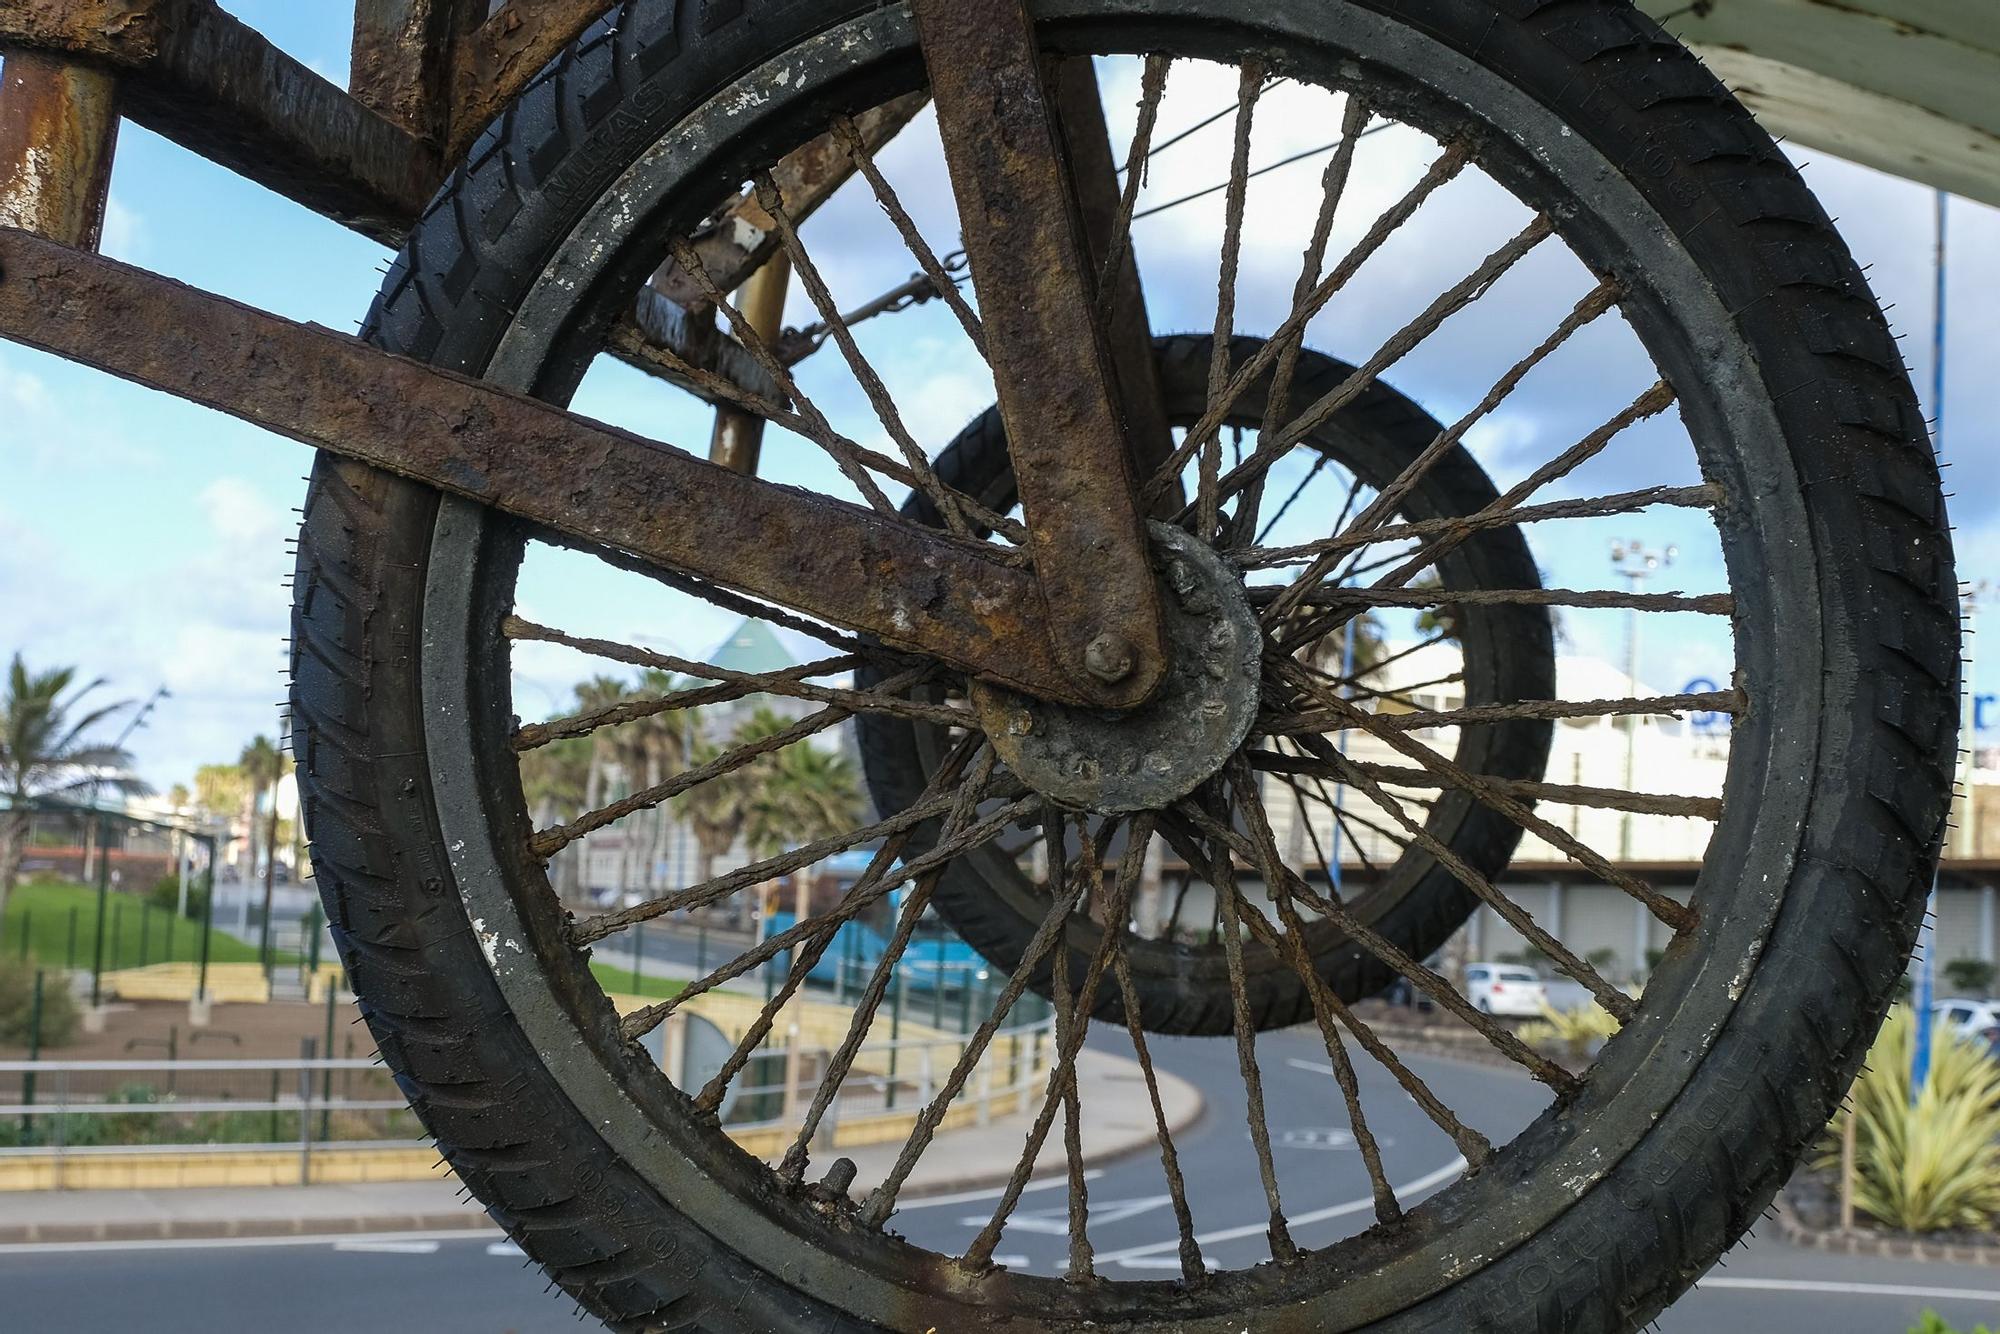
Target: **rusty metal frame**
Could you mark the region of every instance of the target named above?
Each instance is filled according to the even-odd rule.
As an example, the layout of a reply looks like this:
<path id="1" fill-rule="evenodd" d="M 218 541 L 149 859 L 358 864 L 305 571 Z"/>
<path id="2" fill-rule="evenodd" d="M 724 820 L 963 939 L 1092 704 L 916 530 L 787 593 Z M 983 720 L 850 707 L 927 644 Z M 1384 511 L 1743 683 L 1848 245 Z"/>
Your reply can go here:
<path id="1" fill-rule="evenodd" d="M 1100 250 L 1115 177 L 1096 99 L 1073 77 L 1063 90 L 1081 133 L 1067 144 L 1087 170 L 1078 191 L 1021 0 L 917 1 L 955 185 L 975 223 L 966 238 L 984 287 L 1022 292 L 1020 321 L 995 308 L 999 378 L 1036 560 L 1031 573 L 987 545 L 914 530 L 856 507 L 753 480 L 756 436 L 720 412 L 715 448 L 734 474 L 672 449 L 95 256 L 119 115 L 387 244 L 398 242 L 470 138 L 610 6 L 610 0 L 357 0 L 351 93 L 335 87 L 208 0 L 38 0 L 0 5 L 0 43 L 11 78 L 0 89 L 0 334 L 528 518 L 564 537 L 699 575 L 914 649 L 1040 697 L 1105 708 L 1143 700 L 1165 669 L 1157 593 L 1133 492 L 1119 388 L 1157 409 L 1137 282 L 1120 294 L 1116 367 L 1096 328 L 1092 243 Z M 684 365 L 768 400 L 781 398 L 742 347 L 720 332 L 701 292 L 737 288 L 763 271 L 768 324 L 778 312 L 777 228 L 748 193 L 694 240 L 708 283 L 666 267 L 639 300 L 630 324 Z M 774 169 L 796 224 L 855 170 L 846 144 L 829 136 L 792 153 Z M 918 93 L 860 117 L 860 141 L 872 152 L 924 105 Z M 670 529 L 659 516 L 698 502 L 721 522 L 696 534 Z M 986 109 L 1000 88 L 1015 94 L 997 138 Z M 1140 412 L 1140 436 L 1165 435 Z"/>
<path id="2" fill-rule="evenodd" d="M 1018 495 L 1025 514 L 1050 630 L 1060 659 L 1110 687 L 1112 703 L 1129 704 L 1145 699 L 1165 676 L 1167 656 L 1160 599 L 1133 479 L 1113 362 L 1098 325 L 1090 253 L 1043 65 L 1022 0 L 911 0 L 947 163 L 959 208 L 964 246 L 983 302 L 982 319 Z"/>

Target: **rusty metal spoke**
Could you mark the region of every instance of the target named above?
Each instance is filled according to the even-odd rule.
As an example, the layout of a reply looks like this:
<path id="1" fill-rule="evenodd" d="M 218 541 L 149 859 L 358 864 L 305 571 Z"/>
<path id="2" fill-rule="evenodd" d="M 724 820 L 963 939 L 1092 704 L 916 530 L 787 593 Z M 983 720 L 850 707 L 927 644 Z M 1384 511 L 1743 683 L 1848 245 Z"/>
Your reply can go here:
<path id="1" fill-rule="evenodd" d="M 1734 599 L 1730 594 L 1641 593 L 1619 590 L 1444 588 L 1385 589 L 1324 586 L 1293 601 L 1294 606 L 1371 609 L 1377 607 L 1433 608 L 1451 606 L 1509 605 L 1550 606 L 1590 609 L 1623 609 L 1658 612 L 1684 612 L 1728 616 L 1735 612 Z M 1276 601 L 1282 594 L 1281 589 L 1250 589 L 1250 598 L 1253 603 Z"/>
<path id="2" fill-rule="evenodd" d="M 1224 234 L 1220 251 L 1216 309 L 1207 392 L 1207 411 L 1213 413 L 1228 386 L 1243 221 L 1247 191 L 1248 157 L 1255 106 L 1264 84 L 1262 61 L 1252 58 L 1240 65 L 1237 109 L 1234 122 L 1232 158 L 1225 205 Z M 1212 541 L 1217 533 L 1221 455 L 1220 432 L 1213 432 L 1200 448 L 1193 531 L 1205 542 Z"/>
<path id="3" fill-rule="evenodd" d="M 801 433 L 827 453 L 846 478 L 856 486 L 870 506 L 884 514 L 896 514 L 896 510 L 865 467 L 855 448 L 834 429 L 810 398 L 801 391 L 788 368 L 767 340 L 715 284 L 687 238 L 677 236 L 670 244 L 670 252 L 701 291 L 704 299 L 724 315 L 737 339 L 781 391 L 793 402 L 805 431 Z"/>
<path id="4" fill-rule="evenodd" d="M 1317 700 L 1345 717 L 1350 725 L 1361 727 L 1436 775 L 1449 787 L 1462 791 L 1553 846 L 1580 865 L 1643 903 L 1654 916 L 1677 932 L 1690 927 L 1694 920 L 1691 910 L 1664 895 L 1639 878 L 1615 866 L 1568 831 L 1540 816 L 1518 797 L 1494 786 L 1487 777 L 1474 773 L 1403 731 L 1370 726 L 1380 716 L 1364 711 L 1299 674 L 1288 674 L 1296 685 L 1302 681 Z"/>
<path id="5" fill-rule="evenodd" d="M 970 536 L 972 532 L 951 493 L 938 480 L 924 451 L 910 433 L 888 389 L 862 352 L 785 208 L 780 192 L 768 174 L 761 174 L 755 182 L 759 203 L 771 215 L 793 267 L 854 377 L 869 400 L 883 428 L 897 446 L 917 481 L 917 487 L 936 507 L 947 529 L 959 536 Z"/>
<path id="6" fill-rule="evenodd" d="M 1377 780 L 1356 768 L 1351 760 L 1320 737 L 1304 737 L 1300 743 L 1338 770 L 1344 781 L 1360 790 L 1369 800 L 1409 833 L 1415 845 L 1435 858 L 1454 878 L 1488 905 L 1532 945 L 1548 956 L 1555 966 L 1589 990 L 1601 1006 L 1624 1023 L 1637 1011 L 1634 1000 L 1599 974 L 1596 969 L 1548 931 L 1526 911 L 1405 810 L 1405 804 L 1387 792 Z M 1471 794 L 1497 807 L 1521 808 L 1509 799 L 1475 791 Z M 1670 900 L 1664 900 L 1675 912 L 1660 919 L 1673 925 L 1686 911 Z"/>
<path id="7" fill-rule="evenodd" d="M 1498 792 L 1520 799 L 1625 811 L 1640 814 L 1719 820 L 1723 805 L 1719 798 L 1645 792 L 1482 776 L 1482 780 Z M 1305 775 L 1323 778 L 1334 775 L 1333 767 L 1307 756 L 1252 748 L 1244 756 L 1253 769 L 1278 776 Z M 1446 780 L 1430 770 L 1351 760 L 1356 768 L 1381 781 L 1403 787 L 1436 788 L 1447 786 Z"/>
<path id="8" fill-rule="evenodd" d="M 1088 1203 L 1081 1148 L 1081 1111 L 1074 1075 L 1063 1083 L 1060 1096 L 1067 1186 L 1069 1262 L 1065 1277 L 1075 1282 L 1092 1277 L 1092 1258 L 1087 1234 Z M 1054 1038 L 1059 1053 L 1071 1049 L 1073 1033 L 1075 1045 L 1080 1048 L 1081 1036 L 1075 996 L 1070 987 L 1070 950 L 1058 947 L 1051 960 L 1051 986 Z M 1064 844 L 1065 818 L 1059 814 L 1047 825 L 1052 895 L 1061 896 L 1059 877 L 1068 863 Z M 1093 897 L 1101 883 L 1085 875 L 1086 899 Z M 1087 831 L 1082 838 L 1083 846 L 1091 846 Z M 1109 923 L 1105 934 L 1112 934 Z"/>
<path id="9" fill-rule="evenodd" d="M 925 276 L 956 317 L 976 349 L 985 357 L 984 332 L 978 317 L 967 302 L 959 286 L 921 234 L 891 185 L 880 171 L 873 154 L 850 118 L 841 115 L 834 122 L 834 129 L 858 169 L 870 185 L 882 210 L 891 220 Z M 837 322 L 833 316 L 822 316 L 831 323 Z"/>
<path id="10" fill-rule="evenodd" d="M 1550 221 L 1538 215 L 1528 226 L 1489 255 L 1472 273 L 1441 295 L 1400 330 L 1391 335 L 1367 361 L 1321 397 L 1275 429 L 1262 435 L 1252 455 L 1219 482 L 1225 497 L 1243 490 L 1301 441 L 1358 398 L 1376 382 L 1385 370 L 1410 352 L 1454 314 L 1478 300 L 1512 266 L 1554 232 Z"/>
<path id="11" fill-rule="evenodd" d="M 888 940 L 855 1005 L 848 1029 L 829 1061 L 791 1146 L 778 1166 L 778 1179 L 792 1187 L 805 1177 L 807 1149 L 852 1068 L 904 956 L 945 871 L 942 862 L 912 886 Z M 918 800 L 939 796 L 955 783 L 971 755 L 980 751 L 978 767 L 956 792 L 940 833 L 940 842 L 951 840 L 969 825 L 992 779 L 996 757 L 982 736 L 965 736 L 940 765 Z M 885 874 L 908 843 L 906 836 L 886 841 L 869 863 L 858 886 L 876 874 Z"/>
<path id="12" fill-rule="evenodd" d="M 1204 1278 L 1207 1271 L 1196 1240 L 1177 1149 L 1172 1138 L 1141 1018 L 1141 1003 L 1132 976 L 1123 931 L 1118 931 L 1112 959 L 1113 976 L 1119 991 L 1128 1034 L 1145 1083 L 1177 1231 L 1179 1256 L 1184 1281 L 1191 1284 Z M 1153 835 L 1154 817 L 1143 813 L 1133 819 L 1128 837 L 1143 848 Z M 1101 875 L 1093 860 L 1086 862 L 1086 875 L 1094 879 Z"/>
<path id="13" fill-rule="evenodd" d="M 1515 507 L 1543 486 L 1561 478 L 1603 451 L 1615 437 L 1632 425 L 1662 412 L 1675 401 L 1672 389 L 1662 380 L 1641 393 L 1633 402 L 1476 513 L 1447 527 L 1402 563 L 1367 586 L 1377 590 L 1398 588 L 1426 569 L 1436 565 L 1478 530 L 1473 526 L 1503 510 Z M 1305 575 L 1285 588 L 1284 593 L 1265 607 L 1261 614 L 1267 625 L 1276 624 L 1321 587 L 1324 579 L 1314 574 L 1333 558 L 1323 555 Z M 1320 638 L 1360 613 L 1352 608 L 1316 614 L 1280 638 L 1287 644 Z"/>
<path id="14" fill-rule="evenodd" d="M 1393 1223 L 1403 1213 L 1383 1167 L 1378 1146 L 1362 1109 L 1356 1075 L 1337 1026 L 1344 1024 L 1369 1053 L 1384 1065 L 1433 1121 L 1453 1139 L 1474 1169 L 1491 1153 L 1490 1143 L 1470 1128 L 1371 1031 L 1327 983 L 1312 959 L 1304 923 L 1288 890 L 1288 880 L 1256 779 L 1240 757 L 1233 762 L 1232 787 L 1281 921 L 1282 936 L 1260 917 L 1251 922 L 1252 930 L 1273 953 L 1285 958 L 1304 983 L 1370 1179 L 1378 1220 Z"/>
<path id="15" fill-rule="evenodd" d="M 1472 532 L 1566 518 L 1613 516 L 1638 512 L 1657 505 L 1710 509 L 1722 501 L 1722 490 L 1711 483 L 1693 486 L 1658 486 L 1594 497 L 1554 501 L 1487 514 L 1469 527 Z M 1453 530 L 1461 521 L 1450 517 L 1387 524 L 1367 532 L 1348 533 L 1339 521 L 1333 526 L 1337 536 L 1285 547 L 1246 546 L 1229 551 L 1231 562 L 1242 569 L 1268 568 L 1296 563 L 1324 553 L 1351 551 L 1383 543 L 1424 538 Z"/>
<path id="16" fill-rule="evenodd" d="M 1542 342 L 1503 373 L 1474 407 L 1445 429 L 1393 478 L 1335 539 L 1363 537 L 1386 525 L 1408 495 L 1438 462 L 1453 450 L 1471 428 L 1481 422 L 1510 395 L 1527 374 L 1565 344 L 1577 332 L 1614 306 L 1619 289 L 1604 281 L 1583 296 Z M 1340 551 L 1328 550 L 1303 572 L 1293 587 L 1309 590 L 1332 574 L 1338 563 Z M 1518 499 L 1503 505 L 1489 505 L 1480 513 L 1484 516 L 1516 507 Z M 1280 608 L 1266 614 L 1274 620 L 1286 612 Z"/>
<path id="17" fill-rule="evenodd" d="M 1114 887 L 1101 913 L 1105 924 L 1074 1000 L 1075 1021 L 1059 1045 L 1044 1099 L 994 1213 L 962 1257 L 961 1264 L 976 1271 L 985 1267 L 1032 1171 L 1058 1108 L 1075 1079 L 1075 1063 L 1088 1027 L 1089 1015 L 1129 909 L 1132 893 L 1144 861 L 1145 843 L 1130 841 L 1116 873 Z M 1087 879 L 1079 873 L 1071 899 L 1090 889 Z"/>
<path id="18" fill-rule="evenodd" d="M 1227 420 L 1238 399 L 1270 368 L 1287 343 L 1302 339 L 1305 325 L 1349 282 L 1360 268 L 1433 192 L 1457 175 L 1470 160 L 1470 148 L 1456 143 L 1439 156 L 1410 190 L 1382 213 L 1341 261 L 1315 287 L 1304 303 L 1297 303 L 1252 359 L 1233 373 L 1224 391 L 1190 430 L 1176 449 L 1141 489 L 1141 500 L 1150 504 L 1176 482 L 1185 466 Z"/>
<path id="19" fill-rule="evenodd" d="M 619 359 L 643 369 L 658 371 L 665 379 L 684 384 L 707 397 L 728 403 L 811 440 L 821 425 L 779 401 L 742 386 L 711 370 L 696 366 L 673 351 L 649 340 L 629 321 L 614 326 L 607 338 L 606 350 Z M 918 473 L 901 461 L 867 447 L 832 429 L 829 423 L 826 428 L 842 450 L 874 472 L 915 489 L 922 489 Z M 1017 544 L 1026 540 L 1026 529 L 1019 523 L 985 507 L 969 496 L 940 482 L 936 483 L 959 511 L 976 524 Z"/>
<path id="20" fill-rule="evenodd" d="M 1052 949 L 1057 948 L 1070 918 L 1081 902 L 1088 882 L 1079 875 L 1060 894 L 1052 894 L 1049 908 L 1024 949 L 1021 958 L 979 1026 L 964 1045 L 958 1061 L 933 1098 L 919 1113 L 891 1170 L 862 1207 L 858 1217 L 867 1225 L 880 1227 L 893 1211 L 898 1193 L 934 1135 L 951 1101 L 958 1095 L 1004 1019 L 1022 995 Z M 1052 882 L 1058 871 L 1051 863 Z"/>
<path id="21" fill-rule="evenodd" d="M 890 871 L 867 888 L 850 890 L 835 909 L 803 921 L 765 940 L 703 977 L 692 981 L 676 995 L 626 1015 L 621 1022 L 621 1031 L 627 1039 L 640 1037 L 662 1023 L 683 1004 L 753 970 L 782 952 L 852 919 L 896 887 L 924 875 L 995 836 L 1015 820 L 1041 808 L 1042 799 L 1034 794 L 1013 800 L 982 818 L 949 843 L 944 843 Z"/>
<path id="22" fill-rule="evenodd" d="M 1126 259 L 1136 201 L 1147 176 L 1147 169 L 1152 151 L 1151 142 L 1172 58 L 1152 53 L 1145 58 L 1141 79 L 1141 94 L 1134 134 L 1128 151 L 1122 189 L 1098 277 L 1098 299 L 1100 320 L 1109 320 L 1116 279 Z"/>
<path id="23" fill-rule="evenodd" d="M 880 713 L 945 727 L 977 726 L 970 712 L 940 705 L 931 705 L 870 690 L 815 685 L 802 678 L 853 669 L 857 661 L 849 655 L 772 673 L 742 672 L 603 639 L 575 636 L 510 615 L 503 621 L 502 631 L 508 638 L 557 644 L 602 658 L 718 682 L 718 686 L 671 691 L 653 699 L 628 701 L 608 708 L 518 729 L 514 743 L 516 750 L 526 750 L 563 737 L 582 735 L 601 727 L 660 713 L 760 693 L 840 705 L 856 713 Z"/>
<path id="24" fill-rule="evenodd" d="M 1256 1024 L 1251 1015 L 1243 959 L 1243 915 L 1260 916 L 1241 902 L 1230 849 L 1219 843 L 1212 846 L 1208 874 L 1216 898 L 1220 929 L 1231 990 L 1232 1019 L 1239 1069 L 1246 1091 L 1246 1117 L 1269 1210 L 1267 1235 L 1274 1259 L 1282 1263 L 1295 1259 L 1298 1253 L 1282 1208 L 1263 1097 L 1262 1078 L 1255 1051 Z"/>
<path id="25" fill-rule="evenodd" d="M 534 855 L 545 860 L 585 835 L 640 810 L 653 808 L 689 789 L 741 767 L 764 755 L 837 725 L 852 715 L 853 708 L 836 704 L 809 715 L 780 732 L 728 750 L 708 762 L 600 808 L 582 814 L 570 822 L 535 832 L 528 843 Z M 933 673 L 930 667 L 916 667 L 885 680 L 876 688 L 884 698 L 920 683 Z"/>
<path id="26" fill-rule="evenodd" d="M 1568 1096 L 1580 1089 L 1580 1082 L 1566 1070 L 1520 1040 L 1513 1032 L 1494 1018 L 1475 1009 L 1451 983 L 1353 916 L 1339 900 L 1321 895 L 1282 863 L 1278 868 L 1292 897 L 1329 921 L 1434 1000 L 1443 1009 L 1457 1017 L 1558 1094 Z M 1253 862 L 1257 854 L 1249 839 L 1216 820 L 1192 801 L 1178 803 L 1175 812 L 1218 845 L 1231 848 Z"/>
<path id="27" fill-rule="evenodd" d="M 1642 715 L 1678 717 L 1689 712 L 1743 713 L 1748 705 L 1740 691 L 1733 689 L 1652 697 L 1590 700 L 1531 700 L 1508 704 L 1467 706 L 1451 709 L 1368 715 L 1367 725 L 1355 723 L 1348 715 L 1329 706 L 1298 713 L 1269 714 L 1259 725 L 1266 734 L 1296 736 L 1364 726 L 1368 730 L 1386 733 L 1441 727 L 1467 726 L 1525 718 L 1560 719 Z M 1282 667 L 1287 660 L 1275 659 L 1272 664 Z"/>
<path id="28" fill-rule="evenodd" d="M 1306 301 L 1320 276 L 1334 219 L 1349 180 L 1355 148 L 1371 113 L 1366 103 L 1358 95 L 1347 95 L 1338 146 L 1324 170 L 1321 183 L 1321 203 L 1293 293 L 1294 308 Z M 1259 435 L 1260 441 L 1278 433 L 1290 417 L 1291 388 L 1303 339 L 1289 340 L 1280 352 L 1269 389 Z M 1266 471 L 1256 471 L 1241 494 L 1231 524 L 1230 533 L 1239 541 L 1256 530 Z M 1296 489 L 1271 521 L 1275 524 L 1299 493 Z M 1323 454 L 1307 478 L 1308 482 L 1330 456 Z M 1349 504 L 1357 492 L 1350 491 Z"/>

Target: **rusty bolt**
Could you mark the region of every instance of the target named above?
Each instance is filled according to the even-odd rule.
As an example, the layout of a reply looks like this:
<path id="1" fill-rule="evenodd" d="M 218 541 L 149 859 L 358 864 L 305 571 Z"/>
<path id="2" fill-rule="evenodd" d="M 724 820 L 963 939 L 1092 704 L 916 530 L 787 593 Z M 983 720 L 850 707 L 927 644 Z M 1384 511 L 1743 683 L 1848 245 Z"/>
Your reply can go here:
<path id="1" fill-rule="evenodd" d="M 1135 668 L 1135 653 L 1128 641 L 1116 634 L 1106 632 L 1094 637 L 1085 648 L 1084 664 L 1089 673 L 1106 684 L 1116 683 L 1130 675 Z"/>

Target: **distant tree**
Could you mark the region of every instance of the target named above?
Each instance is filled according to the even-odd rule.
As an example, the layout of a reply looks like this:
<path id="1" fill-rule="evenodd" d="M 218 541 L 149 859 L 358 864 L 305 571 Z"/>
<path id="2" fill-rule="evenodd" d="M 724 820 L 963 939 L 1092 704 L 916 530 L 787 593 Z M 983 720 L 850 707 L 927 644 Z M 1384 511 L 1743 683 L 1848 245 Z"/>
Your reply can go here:
<path id="1" fill-rule="evenodd" d="M 249 785 L 251 799 L 250 846 L 251 850 L 250 871 L 255 874 L 258 849 L 256 815 L 268 792 L 269 803 L 263 840 L 264 865 L 263 888 L 263 940 L 268 943 L 273 896 L 278 826 L 276 788 L 285 771 L 284 757 L 270 738 L 259 734 L 246 746 L 239 757 L 238 766 L 243 772 Z"/>
<path id="2" fill-rule="evenodd" d="M 587 737 L 567 737 L 521 753 L 519 771 L 532 822 L 538 829 L 566 821 L 586 810 L 593 767 L 593 741 Z M 558 856 L 553 879 L 559 897 L 580 898 L 582 868 L 580 850 L 567 849 Z"/>
<path id="3" fill-rule="evenodd" d="M 844 756 L 800 740 L 759 762 L 761 771 L 747 806 L 743 834 L 750 851 L 758 857 L 772 857 L 790 847 L 837 835 L 858 825 L 865 807 L 855 766 Z"/>
<path id="4" fill-rule="evenodd" d="M 1950 960 L 1944 966 L 1943 970 L 1949 984 L 1954 991 L 1971 997 L 1985 997 L 1989 992 L 1996 976 L 1996 969 L 1993 963 L 1977 958 L 1963 957 Z"/>
<path id="5" fill-rule="evenodd" d="M 146 785 L 127 772 L 132 758 L 122 747 L 94 739 L 90 734 L 132 703 L 128 700 L 86 708 L 83 701 L 105 683 L 97 679 L 75 689 L 75 667 L 31 673 L 18 653 L 13 657 L 0 701 L 0 791 L 9 799 L 4 825 L 0 825 L 0 920 L 4 920 L 5 903 L 17 880 L 30 829 L 31 807 L 37 799 L 70 795 L 95 785 L 131 794 L 144 793 Z"/>

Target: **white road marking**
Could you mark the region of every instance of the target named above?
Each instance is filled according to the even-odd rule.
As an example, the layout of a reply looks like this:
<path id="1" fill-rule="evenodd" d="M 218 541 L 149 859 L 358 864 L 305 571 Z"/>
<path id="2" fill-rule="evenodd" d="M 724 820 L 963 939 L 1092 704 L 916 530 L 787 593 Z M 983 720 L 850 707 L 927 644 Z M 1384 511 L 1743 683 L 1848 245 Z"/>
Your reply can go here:
<path id="1" fill-rule="evenodd" d="M 1104 1202 L 1091 1201 L 1089 1209 L 1090 1224 L 1094 1227 L 1112 1224 L 1171 1203 L 1171 1195 L 1154 1196 Z M 1069 1215 L 1066 1207 L 1060 1208 L 1015 1212 L 1007 1222 L 1007 1230 L 1055 1236 L 1067 1236 L 1069 1231 Z M 959 1220 L 962 1226 L 981 1227 L 989 1221 L 985 1216 L 971 1216 Z"/>
<path id="2" fill-rule="evenodd" d="M 510 1240 L 489 1243 L 485 1249 L 487 1255 L 499 1257 L 524 1257 L 524 1252 L 516 1243 Z"/>
<path id="3" fill-rule="evenodd" d="M 901 1213 L 913 1210 L 999 1198 L 1006 1192 L 1004 1186 L 994 1188 L 916 1198 L 905 1202 L 899 1201 L 896 1212 Z M 1057 1188 L 1067 1188 L 1067 1177 L 1057 1177 L 1032 1182 L 1023 1188 L 1023 1194 Z M 1089 1169 L 1083 1175 L 1086 1182 L 1103 1176 L 1103 1169 Z M 980 1219 L 981 1224 L 988 1220 Z"/>
<path id="4" fill-rule="evenodd" d="M 1152 1270 L 1181 1270 L 1181 1262 L 1178 1256 L 1153 1255 L 1132 1257 L 1118 1260 L 1115 1262 L 1126 1268 Z M 1202 1261 L 1204 1268 L 1213 1270 L 1216 1266 L 1204 1255 Z"/>
<path id="5" fill-rule="evenodd" d="M 1766 1279 L 1738 1276 L 1708 1276 L 1699 1281 L 1697 1287 L 1704 1289 L 1727 1289 L 1859 1296 L 2000 1302 L 2000 1289 L 1972 1289 L 1806 1280 Z"/>
<path id="6" fill-rule="evenodd" d="M 1027 1270 L 1032 1268 L 1032 1263 L 1029 1257 L 1023 1254 L 1008 1253 L 993 1256 L 992 1261 L 995 1265 L 1012 1270 Z"/>
<path id="7" fill-rule="evenodd" d="M 1459 1156 L 1448 1164 L 1420 1178 L 1393 1187 L 1397 1197 L 1404 1198 L 1443 1183 L 1460 1174 L 1466 1168 L 1466 1161 Z M 1373 1208 L 1375 1200 L 1370 1196 L 1317 1210 L 1286 1219 L 1292 1228 Z M 1175 1250 L 1180 1243 L 1175 1239 L 1102 1254 L 1096 1258 L 1100 1264 L 1120 1263 L 1133 1258 Z M 1194 1238 L 1198 1246 L 1246 1237 L 1266 1235 L 1268 1224 L 1262 1222 L 1200 1234 Z"/>
<path id="8" fill-rule="evenodd" d="M 479 1241 L 502 1235 L 491 1226 L 465 1229 L 406 1233 L 294 1235 L 262 1237 L 176 1238 L 36 1243 L 0 1243 L 0 1255 L 39 1255 L 100 1252 L 167 1250 L 193 1250 L 312 1246 L 327 1246 L 363 1240 Z"/>
<path id="9" fill-rule="evenodd" d="M 335 1242 L 334 1249 L 341 1252 L 411 1254 L 433 1254 L 440 1248 L 437 1240 L 350 1240 Z"/>

